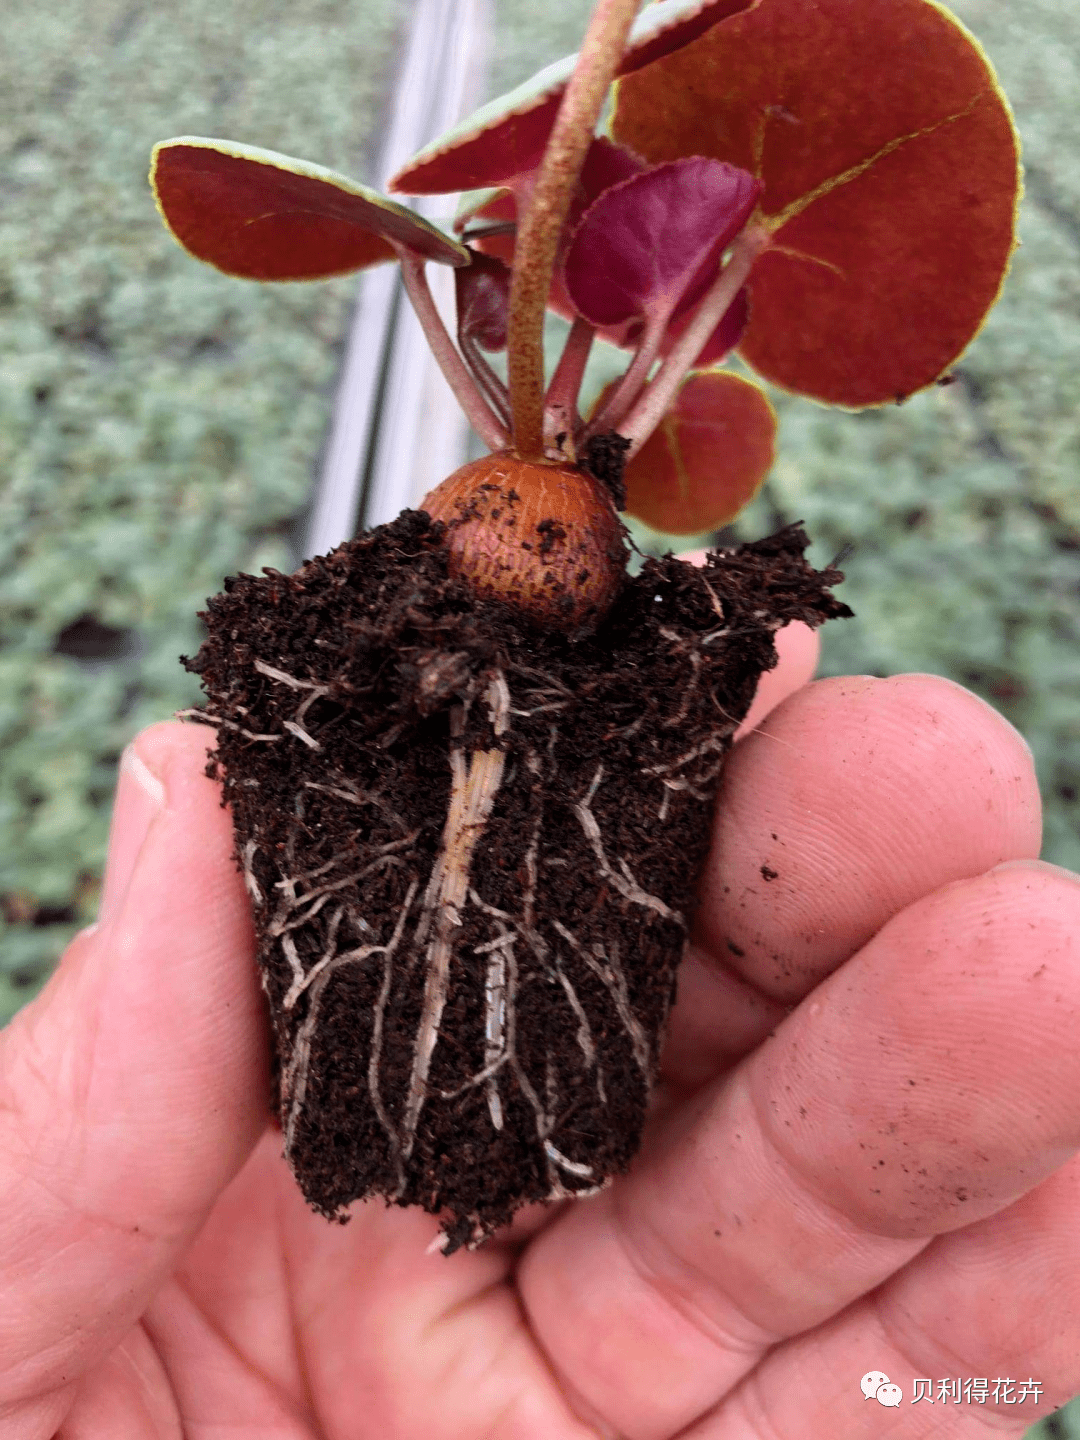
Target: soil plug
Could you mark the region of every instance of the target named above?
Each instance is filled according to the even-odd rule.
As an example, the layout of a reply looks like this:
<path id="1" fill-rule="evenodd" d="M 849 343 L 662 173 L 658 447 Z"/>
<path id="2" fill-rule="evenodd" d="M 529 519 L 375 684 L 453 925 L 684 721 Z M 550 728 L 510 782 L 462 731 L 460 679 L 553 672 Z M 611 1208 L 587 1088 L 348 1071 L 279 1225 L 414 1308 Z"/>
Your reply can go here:
<path id="1" fill-rule="evenodd" d="M 1011 255 L 1019 184 L 1016 141 L 1006 104 L 975 41 L 935 3 L 899 0 L 871 14 L 845 0 L 659 0 L 598 0 L 580 53 L 489 105 L 419 155 L 390 183 L 404 193 L 464 192 L 455 237 L 335 171 L 230 141 L 186 136 L 156 146 L 151 177 L 163 219 L 186 250 L 232 275 L 263 281 L 316 279 L 394 260 L 435 355 L 489 455 L 452 474 L 413 510 L 286 575 L 235 576 L 207 606 L 208 638 L 193 661 L 208 698 L 196 717 L 217 730 L 210 771 L 221 778 L 253 911 L 275 1043 L 274 1099 L 287 1159 L 309 1204 L 332 1219 L 368 1196 L 441 1215 L 447 1251 L 479 1244 L 525 1203 L 591 1195 L 627 1169 L 639 1145 L 710 831 L 720 767 L 784 624 L 851 614 L 831 593 L 841 574 L 808 566 L 802 527 L 710 556 L 700 569 L 665 555 L 629 577 L 621 509 L 675 535 L 726 524 L 754 493 L 771 465 L 776 418 L 760 388 L 718 365 L 734 351 L 768 381 L 849 408 L 893 402 L 938 380 L 968 344 L 997 295 Z M 629 351 L 625 372 L 584 415 L 578 402 L 586 361 L 597 336 Z M 456 269 L 457 335 L 448 335 L 426 285 L 428 261 Z M 561 359 L 545 377 L 541 336 L 547 307 L 572 321 Z M 486 357 L 505 349 L 507 382 Z M 614 83 L 607 134 L 596 130 Z"/>

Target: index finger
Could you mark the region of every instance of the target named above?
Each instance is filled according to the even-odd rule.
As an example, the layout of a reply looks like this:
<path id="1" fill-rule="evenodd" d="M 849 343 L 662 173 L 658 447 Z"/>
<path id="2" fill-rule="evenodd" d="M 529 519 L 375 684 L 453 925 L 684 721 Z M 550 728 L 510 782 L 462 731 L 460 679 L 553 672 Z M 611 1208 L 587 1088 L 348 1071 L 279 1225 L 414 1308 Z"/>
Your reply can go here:
<path id="1" fill-rule="evenodd" d="M 704 873 L 694 941 L 682 970 L 664 1058 L 665 1076 L 683 1086 L 701 1083 L 758 1043 L 797 1001 L 868 941 L 892 915 L 943 884 L 982 873 L 1002 861 L 1037 857 L 1041 838 L 1040 800 L 1031 754 L 1022 738 L 995 710 L 961 687 L 940 677 L 911 675 L 884 679 L 849 677 L 817 681 L 790 698 L 730 754 L 721 780 L 712 851 Z"/>

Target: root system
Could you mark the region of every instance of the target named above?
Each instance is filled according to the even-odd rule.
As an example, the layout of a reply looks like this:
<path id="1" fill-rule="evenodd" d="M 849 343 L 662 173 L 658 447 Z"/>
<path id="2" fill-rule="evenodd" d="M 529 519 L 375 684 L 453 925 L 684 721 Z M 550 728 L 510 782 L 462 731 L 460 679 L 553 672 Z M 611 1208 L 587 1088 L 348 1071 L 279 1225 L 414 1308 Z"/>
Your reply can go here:
<path id="1" fill-rule="evenodd" d="M 276 1049 L 275 1086 L 286 1156 L 310 1205 L 336 1219 L 354 1199 L 375 1196 L 442 1215 L 448 1251 L 481 1241 L 526 1202 L 591 1193 L 627 1168 L 637 1150 L 710 830 L 712 805 L 724 756 L 762 672 L 776 663 L 772 635 L 782 623 L 850 614 L 828 591 L 842 576 L 808 567 L 801 527 L 711 558 L 702 570 L 670 558 L 647 561 L 594 633 L 572 637 L 541 633 L 447 577 L 442 531 L 422 512 L 411 512 L 289 575 L 237 576 L 208 606 L 209 637 L 193 662 L 209 697 L 200 717 L 218 729 L 212 766 L 234 817 L 237 857 L 252 899 Z"/>

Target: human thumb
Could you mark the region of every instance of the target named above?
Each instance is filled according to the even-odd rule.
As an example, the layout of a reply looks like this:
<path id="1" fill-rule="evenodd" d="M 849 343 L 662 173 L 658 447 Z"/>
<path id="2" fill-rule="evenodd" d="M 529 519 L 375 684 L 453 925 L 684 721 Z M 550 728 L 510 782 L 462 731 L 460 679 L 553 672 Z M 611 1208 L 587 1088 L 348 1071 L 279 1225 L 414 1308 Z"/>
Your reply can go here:
<path id="1" fill-rule="evenodd" d="M 246 896 L 233 862 L 230 820 L 204 770 L 212 733 L 202 726 L 167 723 L 147 730 L 127 749 L 121 764 L 100 922 L 75 939 L 43 992 L 0 1036 L 0 1419 L 47 1422 L 62 1394 L 130 1328 L 247 1155 L 266 1121 L 268 1084 L 265 1028 Z"/>

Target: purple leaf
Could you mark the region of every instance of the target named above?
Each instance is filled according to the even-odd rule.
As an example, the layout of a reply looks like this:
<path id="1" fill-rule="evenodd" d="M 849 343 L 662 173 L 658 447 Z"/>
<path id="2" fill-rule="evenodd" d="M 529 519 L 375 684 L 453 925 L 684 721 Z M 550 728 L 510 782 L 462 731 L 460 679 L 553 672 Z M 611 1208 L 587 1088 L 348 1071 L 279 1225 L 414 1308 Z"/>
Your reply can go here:
<path id="1" fill-rule="evenodd" d="M 748 221 L 762 187 L 752 175 L 727 163 L 700 157 L 690 157 L 651 167 L 604 191 L 585 212 L 568 249 L 563 270 L 567 289 L 576 308 L 592 324 L 615 327 L 636 318 L 659 323 L 676 313 L 684 301 L 688 308 L 709 286 L 722 252 Z"/>
<path id="2" fill-rule="evenodd" d="M 456 302 L 459 334 L 466 336 L 486 351 L 495 352 L 505 349 L 507 341 L 507 319 L 511 271 L 503 261 L 470 248 L 471 264 L 455 271 Z"/>
<path id="3" fill-rule="evenodd" d="M 647 163 L 630 148 L 616 143 L 605 137 L 599 137 L 592 142 L 586 156 L 579 182 L 584 195 L 585 206 L 591 204 L 605 191 L 647 169 Z"/>

